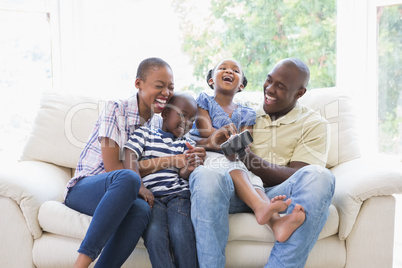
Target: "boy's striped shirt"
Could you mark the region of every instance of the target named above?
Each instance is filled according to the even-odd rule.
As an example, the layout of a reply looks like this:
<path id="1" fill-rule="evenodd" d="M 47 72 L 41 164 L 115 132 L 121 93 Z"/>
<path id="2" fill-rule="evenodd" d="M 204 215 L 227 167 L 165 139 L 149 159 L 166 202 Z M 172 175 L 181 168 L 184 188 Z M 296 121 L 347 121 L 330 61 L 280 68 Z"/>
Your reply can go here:
<path id="1" fill-rule="evenodd" d="M 133 135 L 132 134 L 123 149 L 130 149 L 136 153 L 138 161 L 151 159 L 165 156 L 182 154 L 187 150 L 186 141 L 195 146 L 195 143 L 193 140 L 186 138 L 175 138 L 173 134 L 165 132 L 160 129 L 149 128 L 144 126 L 136 130 Z M 145 186 L 153 193 L 155 197 L 163 196 L 175 193 L 189 189 L 188 181 L 180 177 L 178 168 L 167 168 L 148 175 L 142 178 Z"/>

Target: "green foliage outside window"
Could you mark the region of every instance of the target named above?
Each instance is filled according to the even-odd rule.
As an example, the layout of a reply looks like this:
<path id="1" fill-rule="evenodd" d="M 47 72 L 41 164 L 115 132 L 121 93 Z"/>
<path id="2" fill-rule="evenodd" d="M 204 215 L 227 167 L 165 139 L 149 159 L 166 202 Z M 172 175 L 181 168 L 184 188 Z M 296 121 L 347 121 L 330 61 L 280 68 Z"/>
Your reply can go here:
<path id="1" fill-rule="evenodd" d="M 191 62 L 194 66 L 194 74 L 199 80 L 203 80 L 208 70 L 224 58 L 229 57 L 238 60 L 242 65 L 249 81 L 248 90 L 253 91 L 259 91 L 267 74 L 278 60 L 288 57 L 297 57 L 307 63 L 311 72 L 311 77 L 309 88 L 330 87 L 335 85 L 336 75 L 336 0 L 317 1 L 307 0 L 286 0 L 282 1 L 252 0 L 211 0 L 210 15 L 206 19 L 204 26 L 200 28 L 200 24 L 195 22 L 192 11 L 193 7 L 186 0 L 174 0 L 173 4 L 181 22 L 181 28 L 184 38 L 183 51 L 189 55 Z M 197 92 L 205 88 L 198 88 L 193 84 L 188 88 Z"/>
<path id="2" fill-rule="evenodd" d="M 402 111 L 401 106 L 402 102 L 402 98 L 401 94 L 402 90 L 402 5 L 382 7 L 377 9 L 378 27 L 378 104 L 379 134 L 379 152 L 398 154 L 402 152 L 402 141 L 399 133 L 399 129 L 402 124 Z"/>

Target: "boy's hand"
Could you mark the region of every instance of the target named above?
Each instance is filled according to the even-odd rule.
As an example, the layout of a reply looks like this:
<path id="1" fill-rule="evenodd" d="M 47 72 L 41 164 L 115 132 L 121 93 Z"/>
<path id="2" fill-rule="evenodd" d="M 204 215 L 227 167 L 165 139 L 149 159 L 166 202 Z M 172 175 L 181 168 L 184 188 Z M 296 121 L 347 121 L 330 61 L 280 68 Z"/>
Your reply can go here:
<path id="1" fill-rule="evenodd" d="M 187 163 L 186 168 L 190 171 L 192 171 L 197 167 L 201 165 L 203 165 L 204 162 L 202 158 L 195 154 L 190 154 L 187 158 Z"/>
<path id="2" fill-rule="evenodd" d="M 146 188 L 142 182 L 138 195 L 138 196 L 145 200 L 150 206 L 152 209 L 154 202 L 154 196 L 151 191 Z"/>
<path id="3" fill-rule="evenodd" d="M 188 142 L 186 142 L 186 146 L 190 149 L 188 151 L 187 149 L 184 153 L 186 156 L 188 162 L 189 155 L 194 154 L 203 160 L 205 160 L 206 156 L 206 154 L 205 149 L 201 147 L 197 147 L 193 146 Z"/>
<path id="4" fill-rule="evenodd" d="M 175 161 L 174 166 L 179 169 L 180 169 L 186 166 L 187 162 L 187 156 L 185 151 L 183 154 L 181 154 L 175 155 Z"/>

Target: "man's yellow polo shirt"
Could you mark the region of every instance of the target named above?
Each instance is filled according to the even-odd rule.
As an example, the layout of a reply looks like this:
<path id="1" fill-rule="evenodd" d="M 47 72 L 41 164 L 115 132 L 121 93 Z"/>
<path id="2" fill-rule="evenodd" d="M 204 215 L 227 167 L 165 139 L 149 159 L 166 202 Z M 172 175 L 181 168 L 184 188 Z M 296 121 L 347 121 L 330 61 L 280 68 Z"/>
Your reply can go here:
<path id="1" fill-rule="evenodd" d="M 320 114 L 304 106 L 297 102 L 295 108 L 291 110 L 288 114 L 274 121 L 266 114 L 261 105 L 256 112 L 257 116 L 256 123 L 253 128 L 253 137 L 254 141 L 250 147 L 253 152 L 268 162 L 279 165 L 287 165 L 293 161 L 297 161 L 319 165 L 325 167 L 328 155 L 330 140 L 330 125 Z"/>

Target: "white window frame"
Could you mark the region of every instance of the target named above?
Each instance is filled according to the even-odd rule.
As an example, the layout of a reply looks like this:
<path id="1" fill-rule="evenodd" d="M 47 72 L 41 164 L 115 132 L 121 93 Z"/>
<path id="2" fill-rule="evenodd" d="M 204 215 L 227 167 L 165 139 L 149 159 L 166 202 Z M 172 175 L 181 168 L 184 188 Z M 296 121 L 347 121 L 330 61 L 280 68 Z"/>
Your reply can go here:
<path id="1" fill-rule="evenodd" d="M 0 0 L 0 11 L 24 12 L 31 13 L 39 13 L 48 14 L 50 17 L 50 38 L 49 42 L 51 43 L 51 56 L 52 86 L 56 87 L 60 86 L 61 80 L 60 52 L 59 29 L 59 19 L 58 4 L 58 0 L 44 0 L 40 1 L 38 0 L 30 1 L 28 0 L 20 2 L 3 2 Z"/>
<path id="2" fill-rule="evenodd" d="M 50 18 L 50 27 L 51 57 L 52 85 L 53 89 L 61 89 L 68 90 L 68 88 L 75 85 L 75 77 L 74 72 L 75 68 L 74 64 L 79 50 L 78 42 L 79 38 L 76 38 L 78 31 L 74 30 L 80 27 L 81 17 L 82 16 L 76 15 L 81 13 L 82 9 L 81 6 L 83 1 L 75 0 L 27 0 L 17 3 L 5 1 L 3 2 L 0 0 L 0 11 L 7 11 L 30 12 L 38 13 L 49 14 Z"/>
<path id="3" fill-rule="evenodd" d="M 378 60 L 377 49 L 377 8 L 381 6 L 396 5 L 401 4 L 402 0 L 356 0 L 352 1 L 344 0 L 337 0 L 337 87 L 340 89 L 349 90 L 355 101 L 355 111 L 357 119 L 362 151 L 363 156 L 375 155 L 379 153 L 378 148 Z"/>

